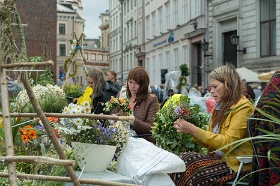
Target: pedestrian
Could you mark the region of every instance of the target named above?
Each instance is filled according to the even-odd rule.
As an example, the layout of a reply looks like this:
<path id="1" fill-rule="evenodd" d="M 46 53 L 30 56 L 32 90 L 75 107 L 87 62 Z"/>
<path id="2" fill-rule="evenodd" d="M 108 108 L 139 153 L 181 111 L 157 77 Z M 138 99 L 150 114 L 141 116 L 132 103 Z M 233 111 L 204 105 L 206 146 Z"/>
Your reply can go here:
<path id="1" fill-rule="evenodd" d="M 120 91 L 122 87 L 123 86 L 121 81 L 119 80 L 117 80 L 117 75 L 115 71 L 111 70 L 110 70 L 106 72 L 107 76 L 107 80 L 110 84 L 111 83 L 115 84 L 118 89 L 118 91 Z"/>
<path id="2" fill-rule="evenodd" d="M 243 88 L 244 93 L 243 91 L 243 93 L 246 97 L 247 98 L 252 102 L 255 100 L 255 95 L 252 87 L 248 85 L 246 79 L 244 79 L 242 80 Z"/>
<path id="3" fill-rule="evenodd" d="M 167 93 L 167 97 L 165 98 L 161 104 L 160 108 L 162 108 L 170 97 L 172 97 L 175 93 L 173 89 L 169 89 Z"/>
<path id="4" fill-rule="evenodd" d="M 104 107 L 105 106 L 101 104 L 104 103 L 105 103 L 110 100 L 111 96 L 117 97 L 116 96 L 118 93 L 119 92 L 117 87 L 113 84 L 105 81 L 105 77 L 103 73 L 100 69 L 96 68 L 94 68 L 89 71 L 88 72 L 86 76 L 86 80 L 89 86 L 93 88 L 93 92 L 91 96 L 92 102 L 92 112 L 96 114 L 104 113 L 103 109 Z"/>
<path id="5" fill-rule="evenodd" d="M 254 94 L 255 94 L 255 100 L 256 100 L 261 96 L 262 92 L 260 89 L 259 89 L 257 84 L 256 84 L 252 86 Z"/>
<path id="6" fill-rule="evenodd" d="M 248 117 L 253 113 L 254 108 L 252 104 L 242 93 L 242 89 L 241 80 L 238 74 L 235 70 L 234 66 L 230 65 L 225 65 L 215 69 L 209 74 L 209 78 L 211 89 L 211 93 L 216 102 L 213 110 L 210 116 L 209 124 L 207 130 L 202 129 L 189 122 L 182 119 L 179 119 L 174 122 L 174 128 L 180 133 L 184 133 L 192 135 L 194 141 L 204 147 L 208 148 L 208 154 L 203 154 L 195 152 L 187 152 L 181 156 L 186 166 L 186 172 L 174 173 L 170 175 L 174 182 L 177 186 L 196 185 L 218 185 L 226 183 L 233 178 L 239 167 L 239 162 L 236 158 L 236 156 L 252 156 L 252 148 L 249 141 L 242 144 L 237 148 L 233 148 L 233 145 L 226 147 L 225 146 L 240 139 L 248 137 L 247 124 Z M 242 170 L 242 174 L 246 174 L 248 170 L 251 170 L 252 164 L 245 164 Z"/>

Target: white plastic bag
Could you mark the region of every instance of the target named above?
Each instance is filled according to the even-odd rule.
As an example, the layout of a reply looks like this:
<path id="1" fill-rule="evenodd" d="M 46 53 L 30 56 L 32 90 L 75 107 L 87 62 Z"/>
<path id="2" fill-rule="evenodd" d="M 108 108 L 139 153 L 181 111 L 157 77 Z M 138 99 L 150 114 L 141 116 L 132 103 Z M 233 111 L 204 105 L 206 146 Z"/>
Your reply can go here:
<path id="1" fill-rule="evenodd" d="M 163 186 L 173 186 L 174 184 L 173 182 L 167 174 L 167 173 L 180 172 L 185 171 L 185 163 L 178 156 L 174 154 L 159 148 L 153 144 L 144 139 L 140 138 L 136 138 L 130 137 L 127 142 L 122 154 L 119 157 L 117 163 L 117 171 L 118 173 L 134 179 L 136 183 L 141 185 L 156 186 L 160 185 Z"/>

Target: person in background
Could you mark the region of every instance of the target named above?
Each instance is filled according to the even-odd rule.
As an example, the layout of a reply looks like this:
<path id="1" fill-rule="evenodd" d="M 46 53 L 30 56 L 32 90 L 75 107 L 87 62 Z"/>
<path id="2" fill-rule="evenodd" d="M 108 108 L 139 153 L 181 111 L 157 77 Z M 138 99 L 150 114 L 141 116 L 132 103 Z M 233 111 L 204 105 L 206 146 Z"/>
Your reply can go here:
<path id="1" fill-rule="evenodd" d="M 235 145 L 225 146 L 240 139 L 248 137 L 247 124 L 248 117 L 253 113 L 254 109 L 252 104 L 242 93 L 242 87 L 241 80 L 234 66 L 228 64 L 215 69 L 209 74 L 209 78 L 211 89 L 211 93 L 216 102 L 209 121 L 208 129 L 204 130 L 185 120 L 179 119 L 174 122 L 174 127 L 178 132 L 192 135 L 194 141 L 204 147 L 208 148 L 208 154 L 202 154 L 194 152 L 187 152 L 180 157 L 185 162 L 186 168 L 186 172 L 176 173 L 172 173 L 170 176 L 177 186 L 198 185 L 221 185 L 232 179 L 238 170 L 239 162 L 235 156 L 251 156 L 253 152 L 249 141 L 242 144 L 237 148 L 233 149 L 231 148 Z M 247 170 L 251 170 L 252 166 L 251 164 L 244 164 L 242 171 L 242 175 L 247 174 Z M 218 150 L 223 147 L 225 148 Z"/>
<path id="2" fill-rule="evenodd" d="M 198 94 L 201 98 L 202 96 L 203 94 L 204 96 L 203 87 L 202 86 L 198 86 Z"/>
<path id="3" fill-rule="evenodd" d="M 168 99 L 175 94 L 175 93 L 173 89 L 169 89 L 167 93 L 167 96 L 161 104 L 160 108 L 162 108 Z"/>
<path id="4" fill-rule="evenodd" d="M 280 183 L 280 153 L 279 149 L 277 150 L 280 146 L 280 140 L 274 139 L 276 140 L 271 139 L 265 140 L 261 136 L 268 134 L 264 131 L 280 136 L 280 127 L 279 123 L 271 121 L 271 120 L 268 116 L 261 113 L 256 109 L 249 122 L 249 127 L 250 137 L 257 137 L 260 139 L 253 139 L 252 144 L 254 148 L 252 177 L 250 185 L 255 186 L 263 186 L 267 185 L 271 186 L 276 185 Z M 270 81 L 266 86 L 263 91 L 258 102 L 256 107 L 267 114 L 277 119 L 280 119 L 280 69 L 275 72 Z"/>
<path id="5" fill-rule="evenodd" d="M 116 79 L 117 75 L 115 71 L 111 70 L 110 70 L 106 72 L 107 76 L 107 81 L 112 83 L 115 84 L 118 89 L 118 91 L 120 91 L 122 87 L 123 86 L 121 81 Z"/>
<path id="6" fill-rule="evenodd" d="M 151 94 L 152 92 L 156 94 L 157 97 L 159 97 L 159 93 L 157 89 L 156 89 L 154 85 L 150 85 L 150 90 Z"/>
<path id="7" fill-rule="evenodd" d="M 203 97 L 212 97 L 211 92 L 211 87 L 212 86 L 208 85 L 207 89 Z"/>
<path id="8" fill-rule="evenodd" d="M 151 128 L 153 125 L 159 106 L 158 98 L 154 95 L 149 93 L 149 89 L 148 91 L 150 80 L 148 74 L 143 67 L 138 66 L 131 69 L 128 74 L 127 81 L 127 88 L 126 93 L 129 100 L 129 105 L 132 110 L 135 120 L 131 125 L 131 129 L 135 131 L 138 136 L 142 137 L 151 142 L 155 143 L 153 136 L 152 138 Z"/>
<path id="9" fill-rule="evenodd" d="M 93 88 L 93 92 L 91 96 L 92 102 L 92 111 L 95 115 L 96 114 L 104 113 L 103 108 L 105 107 L 101 104 L 110 100 L 111 96 L 117 97 L 116 96 L 119 91 L 117 87 L 113 84 L 105 81 L 105 77 L 103 73 L 100 69 L 96 68 L 94 68 L 89 71 L 88 72 L 86 76 L 86 80 L 89 86 Z"/>
<path id="10" fill-rule="evenodd" d="M 255 99 L 255 95 L 253 90 L 251 86 L 248 85 L 246 79 L 243 79 L 242 81 L 243 89 L 244 93 L 243 91 L 243 95 L 247 96 L 245 97 L 248 98 L 252 103 Z"/>
<path id="11" fill-rule="evenodd" d="M 160 84 L 158 92 L 159 92 L 159 98 L 158 96 L 159 103 L 162 103 L 164 99 L 164 85 L 162 84 Z"/>
<path id="12" fill-rule="evenodd" d="M 253 85 L 252 89 L 253 87 L 253 91 L 255 95 L 255 100 L 256 100 L 261 96 L 262 92 L 259 88 L 258 90 L 258 85 L 256 84 L 254 85 Z"/>

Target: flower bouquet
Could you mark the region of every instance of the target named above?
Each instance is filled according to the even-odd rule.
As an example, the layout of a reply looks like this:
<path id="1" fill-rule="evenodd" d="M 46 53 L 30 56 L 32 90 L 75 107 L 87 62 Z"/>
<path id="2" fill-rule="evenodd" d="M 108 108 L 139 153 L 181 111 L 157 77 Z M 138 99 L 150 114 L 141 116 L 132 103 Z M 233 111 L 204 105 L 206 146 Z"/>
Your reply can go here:
<path id="1" fill-rule="evenodd" d="M 104 110 L 105 112 L 110 113 L 115 112 L 116 115 L 124 115 L 128 116 L 132 114 L 131 108 L 130 108 L 129 104 L 129 100 L 126 98 L 121 98 L 123 97 L 117 98 L 116 98 L 112 96 L 111 95 L 111 99 L 107 102 L 103 105 L 105 105 Z"/>
<path id="2" fill-rule="evenodd" d="M 205 113 L 201 112 L 199 105 L 195 105 L 191 106 L 190 104 L 190 100 L 187 96 L 180 94 L 175 94 L 166 102 L 162 109 L 157 112 L 155 122 L 152 128 L 152 134 L 156 141 L 156 145 L 168 151 L 178 154 L 188 151 L 199 151 L 198 146 L 193 142 L 192 137 L 188 134 L 182 133 L 178 133 L 173 124 L 178 118 L 182 118 L 192 123 L 198 127 L 202 128 L 206 127 L 207 123 L 207 117 Z"/>

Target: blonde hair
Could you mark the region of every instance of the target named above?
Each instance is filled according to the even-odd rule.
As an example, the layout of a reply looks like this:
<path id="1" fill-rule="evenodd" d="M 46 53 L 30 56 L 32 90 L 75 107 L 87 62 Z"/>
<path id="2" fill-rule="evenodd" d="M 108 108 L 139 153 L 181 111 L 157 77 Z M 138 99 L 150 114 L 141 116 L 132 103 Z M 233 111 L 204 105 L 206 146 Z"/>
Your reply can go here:
<path id="1" fill-rule="evenodd" d="M 220 104 L 221 106 L 219 111 L 213 110 L 213 124 L 215 125 L 221 122 L 226 118 L 225 114 L 229 109 L 230 107 L 238 102 L 242 95 L 242 85 L 241 80 L 239 75 L 236 71 L 234 66 L 230 64 L 225 65 L 217 68 L 212 71 L 209 75 L 209 79 L 214 79 L 224 84 L 224 90 L 222 95 L 221 98 Z"/>
<path id="2" fill-rule="evenodd" d="M 105 81 L 104 73 L 99 69 L 98 68 L 94 68 L 89 71 L 88 70 L 87 77 L 88 77 L 92 78 L 94 82 L 93 93 L 92 95 L 95 96 L 92 98 L 94 98 L 101 93 L 104 85 Z"/>

